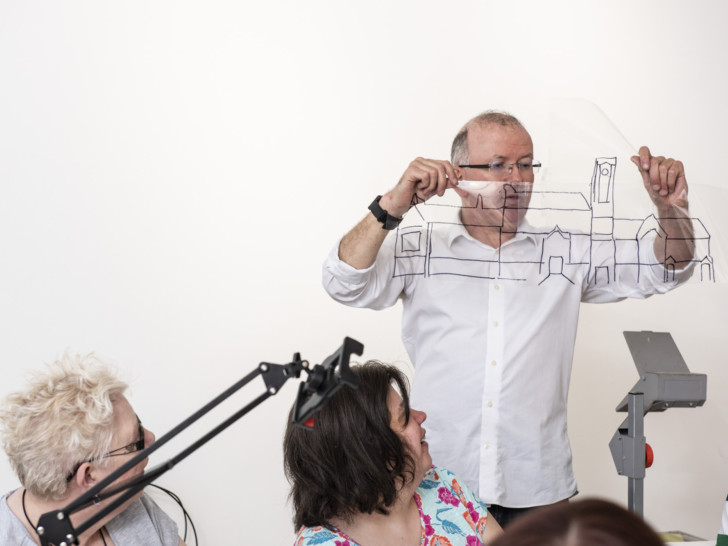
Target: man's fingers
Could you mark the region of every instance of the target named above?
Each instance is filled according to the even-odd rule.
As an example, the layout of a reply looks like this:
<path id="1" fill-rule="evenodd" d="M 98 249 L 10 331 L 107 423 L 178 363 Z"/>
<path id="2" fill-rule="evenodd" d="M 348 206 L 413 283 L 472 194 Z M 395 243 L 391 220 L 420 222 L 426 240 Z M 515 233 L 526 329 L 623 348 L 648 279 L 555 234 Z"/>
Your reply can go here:
<path id="1" fill-rule="evenodd" d="M 641 146 L 638 153 L 639 155 L 640 165 L 642 169 L 646 171 L 650 169 L 651 161 L 652 157 L 649 148 L 646 146 Z"/>
<path id="2" fill-rule="evenodd" d="M 674 191 L 679 170 L 676 162 L 673 158 L 669 158 L 663 162 L 660 167 L 661 173 L 661 179 L 665 181 L 663 185 L 666 189 L 666 192 L 662 195 L 672 194 Z"/>
<path id="3" fill-rule="evenodd" d="M 639 149 L 639 155 L 631 157 L 632 162 L 636 164 L 642 176 L 645 187 L 653 198 L 666 203 L 675 199 L 687 199 L 687 182 L 683 163 L 673 158 L 666 158 L 662 156 L 652 156 L 648 148 L 644 146 Z"/>
<path id="4" fill-rule="evenodd" d="M 663 189 L 666 190 L 666 186 L 662 187 L 666 180 L 662 176 L 660 167 L 662 162 L 664 161 L 664 157 L 660 156 L 658 157 L 652 157 L 650 161 L 649 174 L 650 181 L 653 191 L 661 193 Z"/>
<path id="5" fill-rule="evenodd" d="M 448 161 L 434 160 L 421 158 L 417 158 L 411 165 L 412 173 L 417 181 L 415 185 L 417 189 L 424 195 L 431 196 L 436 193 L 441 196 L 450 184 L 454 184 L 457 179 L 457 176 L 452 166 Z"/>
<path id="6" fill-rule="evenodd" d="M 456 187 L 458 182 L 458 176 L 453 165 L 448 161 L 445 164 L 446 172 L 448 176 L 448 187 Z"/>

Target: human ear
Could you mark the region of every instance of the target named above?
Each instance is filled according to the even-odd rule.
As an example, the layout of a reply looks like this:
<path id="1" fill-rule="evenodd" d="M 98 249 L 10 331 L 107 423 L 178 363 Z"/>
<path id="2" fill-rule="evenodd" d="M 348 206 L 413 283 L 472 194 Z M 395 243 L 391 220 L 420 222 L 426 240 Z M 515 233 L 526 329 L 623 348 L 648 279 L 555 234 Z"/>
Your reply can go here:
<path id="1" fill-rule="evenodd" d="M 92 487 L 97 483 L 96 472 L 91 462 L 85 462 L 81 464 L 75 477 L 75 480 L 78 485 L 84 489 L 88 489 Z"/>

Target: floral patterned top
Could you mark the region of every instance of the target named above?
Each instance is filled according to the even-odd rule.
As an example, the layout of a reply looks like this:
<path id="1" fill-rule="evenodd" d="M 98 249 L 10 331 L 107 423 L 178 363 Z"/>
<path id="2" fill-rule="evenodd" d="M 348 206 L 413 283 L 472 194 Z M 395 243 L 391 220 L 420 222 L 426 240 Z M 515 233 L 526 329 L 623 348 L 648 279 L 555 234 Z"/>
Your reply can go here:
<path id="1" fill-rule="evenodd" d="M 477 546 L 485 543 L 485 526 L 488 516 L 486 507 L 466 485 L 461 485 L 455 476 L 448 470 L 434 466 L 426 475 L 415 492 L 414 497 L 419 509 L 421 525 L 420 546 Z M 294 546 L 362 546 L 335 528 L 318 526 L 316 527 L 302 527 L 296 537 Z"/>

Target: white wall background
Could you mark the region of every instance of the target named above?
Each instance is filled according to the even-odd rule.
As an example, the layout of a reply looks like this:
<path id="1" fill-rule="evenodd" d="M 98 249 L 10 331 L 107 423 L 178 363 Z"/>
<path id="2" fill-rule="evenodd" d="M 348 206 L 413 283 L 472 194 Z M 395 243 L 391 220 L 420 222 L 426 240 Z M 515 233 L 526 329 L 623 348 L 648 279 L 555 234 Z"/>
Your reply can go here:
<path id="1" fill-rule="evenodd" d="M 390 188 L 415 155 L 447 158 L 452 136 L 467 118 L 487 108 L 505 108 L 522 118 L 533 134 L 537 151 L 547 149 L 548 98 L 556 96 L 582 97 L 596 102 L 634 144 L 648 143 L 655 151 L 684 159 L 690 182 L 728 186 L 723 177 L 728 123 L 726 62 L 728 5 L 718 0 L 611 2 L 370 1 L 365 4 L 335 1 L 44 1 L 4 0 L 0 5 L 0 386 L 3 395 L 21 385 L 26 373 L 65 351 L 95 352 L 114 361 L 133 385 L 131 401 L 148 427 L 161 434 L 263 361 L 287 363 L 295 351 L 317 364 L 349 335 L 365 343 L 365 357 L 408 363 L 399 339 L 399 309 L 378 313 L 348 309 L 329 300 L 320 287 L 320 264 L 335 239 L 363 216 L 373 196 Z M 680 529 L 713 538 L 728 487 L 727 386 L 724 356 L 728 287 L 691 287 L 648 301 L 583 307 L 571 393 L 570 428 L 581 495 L 601 495 L 626 503 L 627 479 L 617 476 L 606 444 L 624 416 L 613 409 L 637 378 L 621 332 L 627 330 L 671 331 L 692 371 L 709 373 L 708 401 L 704 408 L 648 415 L 645 428 L 657 459 L 646 480 L 646 516 L 659 530 Z M 285 418 L 297 387 L 292 384 L 165 476 L 162 482 L 182 496 L 198 527 L 201 545 L 288 544 L 293 539 L 280 447 Z M 18 483 L 2 457 L 0 487 L 8 491 Z M 257 382 L 225 407 L 230 412 L 263 387 Z M 204 422 L 211 427 L 227 414 L 220 410 Z"/>

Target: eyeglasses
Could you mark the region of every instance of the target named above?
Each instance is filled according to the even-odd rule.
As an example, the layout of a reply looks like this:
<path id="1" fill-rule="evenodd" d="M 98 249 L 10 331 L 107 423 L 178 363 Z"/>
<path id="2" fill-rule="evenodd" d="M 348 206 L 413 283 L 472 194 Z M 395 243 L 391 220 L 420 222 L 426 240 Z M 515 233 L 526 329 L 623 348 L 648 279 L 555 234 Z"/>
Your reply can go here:
<path id="1" fill-rule="evenodd" d="M 93 461 L 110 457 L 129 454 L 145 449 L 145 433 L 144 428 L 138 416 L 136 416 L 138 427 L 138 439 L 135 441 L 119 448 L 114 449 L 99 457 L 94 459 L 90 459 L 79 463 L 75 466 L 73 470 L 66 479 L 67 482 L 70 482 L 78 471 L 81 465 L 85 462 L 93 462 Z"/>
<path id="2" fill-rule="evenodd" d="M 119 448 L 112 450 L 108 452 L 100 458 L 112 457 L 113 456 L 128 454 L 143 450 L 145 446 L 144 429 L 140 420 L 137 415 L 138 431 L 138 438 L 136 441 Z"/>
<path id="3" fill-rule="evenodd" d="M 488 169 L 491 174 L 499 177 L 507 174 L 511 174 L 513 170 L 514 164 L 506 164 L 503 162 L 497 162 L 495 161 L 487 164 L 465 165 L 459 165 L 460 168 L 473 168 Z M 518 162 L 515 164 L 522 175 L 526 175 L 538 172 L 538 171 L 541 166 L 541 162 L 534 162 L 530 160 L 524 160 Z"/>

